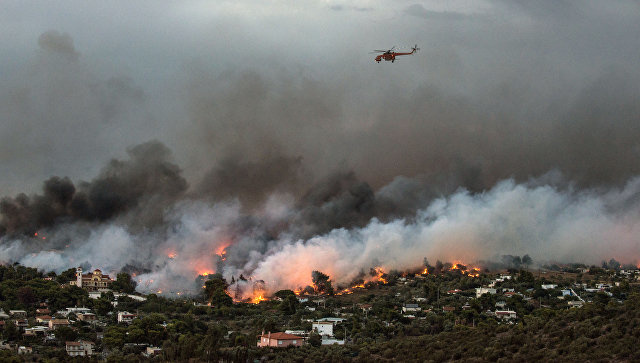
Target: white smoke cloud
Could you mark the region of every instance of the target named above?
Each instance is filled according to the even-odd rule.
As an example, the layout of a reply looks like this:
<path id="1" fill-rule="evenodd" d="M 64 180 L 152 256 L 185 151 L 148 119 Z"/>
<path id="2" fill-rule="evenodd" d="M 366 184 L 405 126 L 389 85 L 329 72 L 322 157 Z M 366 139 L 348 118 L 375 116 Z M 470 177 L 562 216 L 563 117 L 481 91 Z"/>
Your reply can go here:
<path id="1" fill-rule="evenodd" d="M 273 290 L 310 285 L 312 269 L 328 273 L 337 283 L 348 283 L 360 273 L 376 266 L 400 270 L 420 266 L 425 256 L 430 260 L 473 262 L 495 258 L 505 254 L 523 255 L 528 254 L 538 262 L 554 261 L 596 263 L 613 257 L 626 263 L 637 263 L 640 253 L 640 225 L 636 219 L 640 206 L 636 197 L 640 191 L 640 178 L 634 178 L 623 188 L 603 193 L 597 191 L 575 192 L 571 190 L 560 190 L 549 185 L 535 186 L 515 183 L 511 180 L 503 181 L 486 193 L 473 195 L 465 191 L 460 191 L 449 197 L 435 200 L 429 207 L 418 212 L 413 221 L 399 220 L 388 223 L 382 223 L 374 219 L 366 227 L 352 230 L 339 229 L 306 241 L 293 241 L 268 252 L 253 274 L 274 285 Z M 624 213 L 615 207 L 621 203 L 628 205 Z"/>
<path id="2" fill-rule="evenodd" d="M 595 264 L 613 258 L 625 263 L 637 263 L 640 256 L 640 197 L 640 178 L 633 178 L 622 187 L 608 190 L 575 190 L 570 187 L 559 188 L 536 181 L 522 184 L 506 179 L 485 193 L 473 194 L 461 189 L 450 196 L 436 199 L 411 218 L 399 219 L 384 223 L 374 218 L 365 227 L 348 229 L 342 228 L 304 240 L 285 232 L 275 239 L 261 238 L 268 226 L 258 223 L 247 229 L 237 228 L 246 217 L 237 202 L 210 205 L 202 201 L 181 203 L 167 213 L 167 231 L 162 235 L 150 232 L 134 234 L 119 226 L 109 225 L 93 230 L 88 238 L 70 241 L 71 249 L 27 253 L 23 242 L 18 240 L 1 244 L 0 261 L 18 260 L 24 265 L 59 271 L 81 264 L 115 273 L 128 264 L 145 261 L 149 271 L 137 276 L 140 291 L 196 292 L 195 280 L 198 274 L 220 272 L 229 280 L 242 274 L 253 281 L 264 280 L 268 291 L 273 292 L 286 288 L 293 289 L 311 284 L 311 271 L 318 270 L 328 274 L 335 283 L 348 283 L 373 267 L 402 270 L 419 267 L 424 259 L 471 263 L 499 258 L 503 254 L 521 255 L 528 254 L 538 263 L 553 261 Z M 271 214 L 266 210 L 258 212 L 266 222 L 288 217 L 287 208 L 292 208 L 286 197 L 278 196 L 265 203 L 276 211 Z"/>

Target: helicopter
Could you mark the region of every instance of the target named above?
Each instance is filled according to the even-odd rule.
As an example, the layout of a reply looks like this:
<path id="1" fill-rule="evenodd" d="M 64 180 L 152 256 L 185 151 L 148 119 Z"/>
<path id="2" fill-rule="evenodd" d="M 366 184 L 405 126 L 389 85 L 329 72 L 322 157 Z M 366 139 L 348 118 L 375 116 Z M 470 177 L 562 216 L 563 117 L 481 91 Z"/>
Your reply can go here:
<path id="1" fill-rule="evenodd" d="M 395 46 L 390 49 L 386 50 L 375 50 L 371 53 L 383 53 L 376 56 L 375 60 L 378 64 L 382 60 L 394 62 L 397 56 L 405 55 L 409 55 L 413 54 L 419 50 L 421 49 L 417 47 L 417 44 L 413 47 L 411 52 L 394 52 Z"/>

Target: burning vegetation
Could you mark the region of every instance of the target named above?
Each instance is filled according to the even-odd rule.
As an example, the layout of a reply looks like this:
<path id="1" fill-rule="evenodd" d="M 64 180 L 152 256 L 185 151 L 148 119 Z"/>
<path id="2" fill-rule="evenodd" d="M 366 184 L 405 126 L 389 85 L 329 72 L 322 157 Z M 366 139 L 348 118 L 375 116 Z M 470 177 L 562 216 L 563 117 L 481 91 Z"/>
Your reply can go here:
<path id="1" fill-rule="evenodd" d="M 317 270 L 312 271 L 309 285 L 278 291 L 290 291 L 291 295 L 299 297 L 310 296 L 320 296 L 347 295 L 359 290 L 374 288 L 382 285 L 395 284 L 399 278 L 424 277 L 428 275 L 451 274 L 474 278 L 480 277 L 482 268 L 460 262 L 444 263 L 437 261 L 435 266 L 429 265 L 425 259 L 426 267 L 404 271 L 404 272 L 395 271 L 386 272 L 383 267 L 379 266 L 372 267 L 368 273 L 362 273 L 348 285 L 339 285 L 334 288 L 334 281 L 329 275 Z M 196 283 L 200 286 L 207 297 L 208 303 L 214 305 L 218 302 L 245 303 L 258 304 L 263 301 L 268 301 L 278 296 L 265 281 L 251 277 L 246 277 L 241 274 L 238 278 L 232 276 L 229 283 L 218 273 L 203 272 L 199 274 Z M 229 300 L 223 299 L 222 294 L 228 296 Z"/>

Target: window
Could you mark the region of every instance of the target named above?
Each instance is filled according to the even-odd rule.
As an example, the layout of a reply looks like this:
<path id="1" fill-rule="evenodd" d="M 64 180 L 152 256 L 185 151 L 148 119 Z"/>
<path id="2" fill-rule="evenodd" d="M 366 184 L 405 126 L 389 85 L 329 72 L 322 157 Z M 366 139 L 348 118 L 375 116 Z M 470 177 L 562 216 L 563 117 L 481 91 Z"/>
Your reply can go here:
<path id="1" fill-rule="evenodd" d="M 283 344 L 282 340 L 278 340 L 278 344 L 281 345 Z"/>

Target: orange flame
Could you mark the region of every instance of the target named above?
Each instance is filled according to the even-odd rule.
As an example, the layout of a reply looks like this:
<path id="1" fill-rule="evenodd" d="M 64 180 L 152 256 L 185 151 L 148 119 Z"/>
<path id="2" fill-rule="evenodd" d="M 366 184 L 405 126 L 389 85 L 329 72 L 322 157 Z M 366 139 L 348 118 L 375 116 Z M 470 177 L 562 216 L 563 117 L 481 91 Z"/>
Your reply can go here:
<path id="1" fill-rule="evenodd" d="M 231 244 L 231 242 L 227 241 L 226 241 L 220 245 L 215 251 L 215 254 L 223 258 L 223 260 L 224 260 L 226 252 L 226 248 L 228 248 Z"/>
<path id="2" fill-rule="evenodd" d="M 374 277 L 374 281 L 380 282 L 383 284 L 387 284 L 388 282 L 387 280 L 383 278 L 383 276 L 385 273 L 381 267 L 375 267 L 374 270 L 376 272 L 376 276 Z"/>

